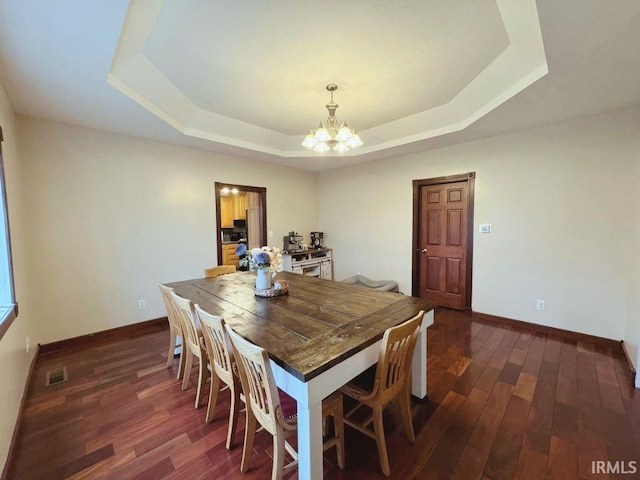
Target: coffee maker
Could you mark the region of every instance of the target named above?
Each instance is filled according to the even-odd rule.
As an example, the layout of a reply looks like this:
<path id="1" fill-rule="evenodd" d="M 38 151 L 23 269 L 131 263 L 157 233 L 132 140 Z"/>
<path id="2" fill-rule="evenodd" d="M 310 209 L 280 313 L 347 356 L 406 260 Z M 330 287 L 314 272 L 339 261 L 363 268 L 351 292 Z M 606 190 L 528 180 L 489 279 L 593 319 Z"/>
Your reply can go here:
<path id="1" fill-rule="evenodd" d="M 311 248 L 317 248 L 315 249 L 324 248 L 324 245 L 323 232 L 312 232 L 310 233 L 311 243 Z"/>
<path id="2" fill-rule="evenodd" d="M 302 250 L 302 243 L 303 237 L 296 232 L 292 231 L 288 235 L 283 237 L 283 250 L 289 252 L 296 252 Z"/>

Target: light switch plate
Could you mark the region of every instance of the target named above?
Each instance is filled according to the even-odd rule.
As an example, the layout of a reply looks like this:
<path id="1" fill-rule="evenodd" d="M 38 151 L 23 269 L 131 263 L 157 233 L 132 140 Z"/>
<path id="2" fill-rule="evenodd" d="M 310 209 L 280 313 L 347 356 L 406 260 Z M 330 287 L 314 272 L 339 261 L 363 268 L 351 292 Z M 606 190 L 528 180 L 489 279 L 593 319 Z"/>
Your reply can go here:
<path id="1" fill-rule="evenodd" d="M 491 233 L 491 224 L 481 224 L 479 227 L 479 232 L 482 233 Z"/>

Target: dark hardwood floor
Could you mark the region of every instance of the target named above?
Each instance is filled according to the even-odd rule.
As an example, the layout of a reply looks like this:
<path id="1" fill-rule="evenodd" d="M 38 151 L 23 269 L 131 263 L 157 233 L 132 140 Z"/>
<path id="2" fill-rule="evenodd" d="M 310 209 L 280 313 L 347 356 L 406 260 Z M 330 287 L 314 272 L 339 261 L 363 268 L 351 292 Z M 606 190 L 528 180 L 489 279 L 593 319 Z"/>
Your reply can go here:
<path id="1" fill-rule="evenodd" d="M 409 445 L 399 424 L 399 411 L 391 404 L 384 417 L 393 479 L 505 479 L 640 478 L 640 390 L 634 390 L 627 362 L 619 349 L 473 318 L 460 312 L 440 310 L 428 335 L 428 401 L 412 401 L 416 443 Z M 183 392 L 173 370 L 165 368 L 168 329 L 124 340 L 45 354 L 38 358 L 30 385 L 9 478 L 24 480 L 65 478 L 84 479 L 258 479 L 269 478 L 271 466 L 271 436 L 265 432 L 257 433 L 252 470 L 245 475 L 239 472 L 243 427 L 239 431 L 237 446 L 230 451 L 225 448 L 229 394 L 224 391 L 212 424 L 204 423 L 205 408 L 193 409 L 195 386 Z M 337 469 L 333 450 L 325 453 L 326 479 L 382 479 L 374 442 L 346 426 L 346 471 Z M 592 474 L 592 461 L 637 462 L 637 474 Z M 46 370 L 66 365 L 70 380 L 57 386 L 44 387 Z"/>

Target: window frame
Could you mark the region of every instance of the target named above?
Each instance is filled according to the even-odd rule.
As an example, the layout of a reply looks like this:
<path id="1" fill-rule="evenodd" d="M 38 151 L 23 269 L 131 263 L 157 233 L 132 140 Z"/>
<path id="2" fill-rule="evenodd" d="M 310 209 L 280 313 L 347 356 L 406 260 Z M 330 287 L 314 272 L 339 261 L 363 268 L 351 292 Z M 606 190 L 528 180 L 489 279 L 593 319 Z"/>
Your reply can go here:
<path id="1" fill-rule="evenodd" d="M 0 341 L 4 335 L 18 315 L 18 305 L 16 301 L 11 242 L 9 215 L 7 200 L 6 183 L 3 154 L 2 149 L 3 135 L 2 128 L 0 125 L 0 185 L 2 192 L 3 207 L 0 211 L 0 214 L 4 219 L 6 227 L 6 241 L 8 261 L 8 273 L 10 288 L 10 304 L 5 312 L 0 312 Z"/>

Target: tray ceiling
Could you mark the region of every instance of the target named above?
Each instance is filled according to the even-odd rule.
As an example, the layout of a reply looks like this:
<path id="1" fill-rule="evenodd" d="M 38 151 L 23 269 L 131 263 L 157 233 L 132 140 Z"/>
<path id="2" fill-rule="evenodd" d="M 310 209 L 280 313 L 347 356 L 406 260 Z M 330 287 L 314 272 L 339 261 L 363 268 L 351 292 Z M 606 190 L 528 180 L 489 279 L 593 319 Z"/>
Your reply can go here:
<path id="1" fill-rule="evenodd" d="M 411 143 L 462 129 L 548 73 L 535 2 L 502 0 L 373 2 L 364 9 L 358 0 L 327 1 L 320 10 L 315 3 L 290 0 L 266 3 L 260 0 L 204 2 L 164 1 L 130 3 L 108 78 L 110 84 L 184 134 L 232 146 L 285 157 L 318 156 L 299 145 L 306 131 L 326 117 L 327 83 L 337 83 L 338 118 L 357 128 L 366 145 L 347 154 L 356 156 Z"/>

